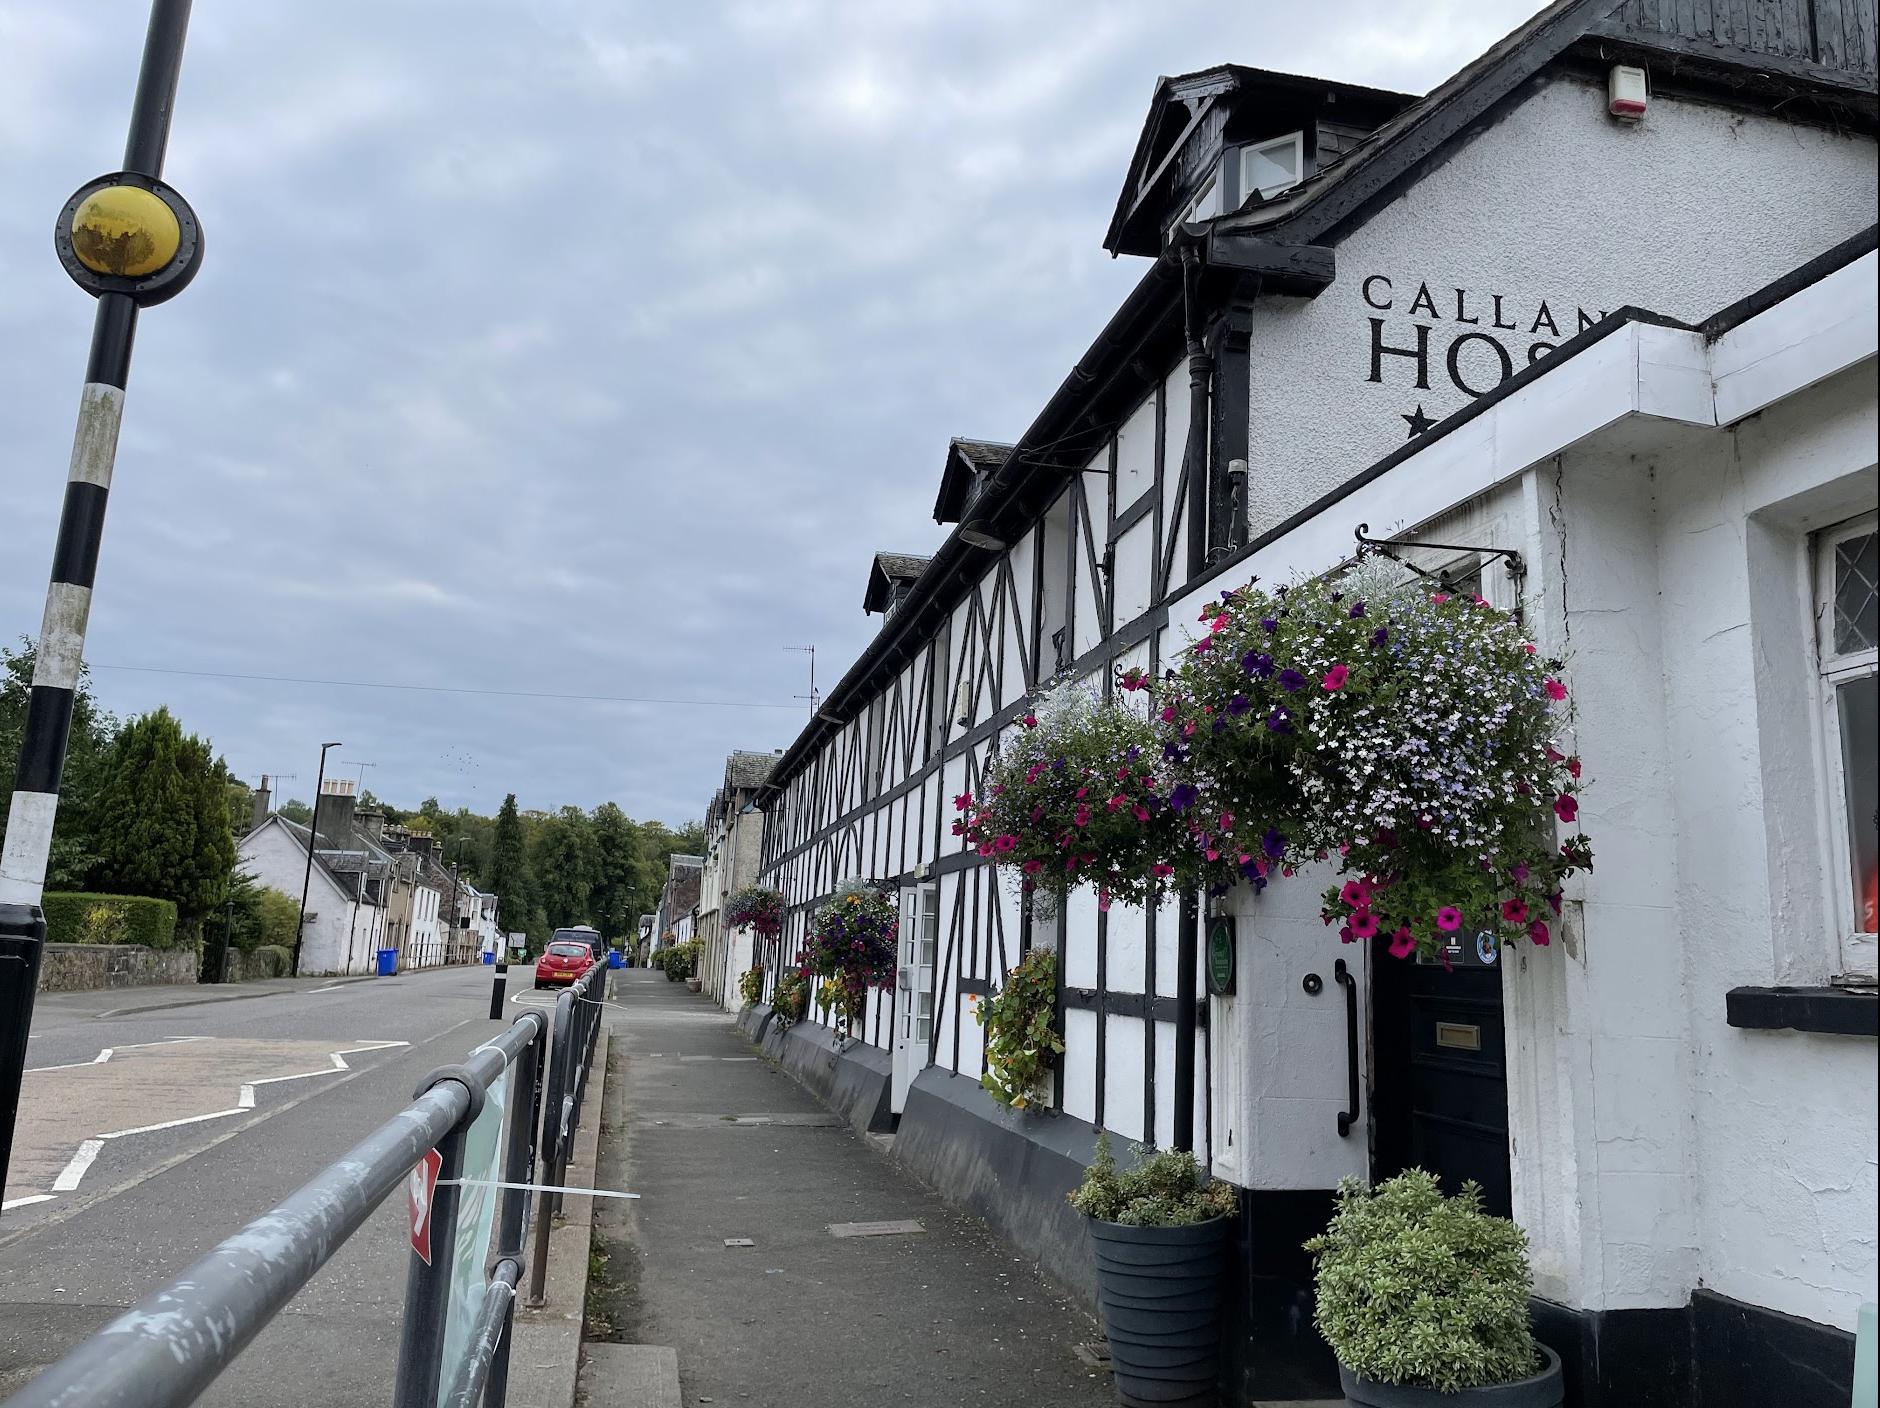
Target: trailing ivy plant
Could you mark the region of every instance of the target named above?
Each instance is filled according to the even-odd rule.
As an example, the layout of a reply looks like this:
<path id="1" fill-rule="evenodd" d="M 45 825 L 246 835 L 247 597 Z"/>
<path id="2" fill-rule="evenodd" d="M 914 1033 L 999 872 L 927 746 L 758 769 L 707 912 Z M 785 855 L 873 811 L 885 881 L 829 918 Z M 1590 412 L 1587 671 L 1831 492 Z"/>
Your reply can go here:
<path id="1" fill-rule="evenodd" d="M 1013 1108 L 1025 1109 L 1039 1096 L 1041 1084 L 1066 1045 L 1053 1023 L 1058 956 L 1050 950 L 1035 949 L 1006 974 L 1004 984 L 996 995 L 976 1005 L 975 1018 L 985 1030 L 985 1070 L 979 1082 L 994 1098 Z"/>
<path id="2" fill-rule="evenodd" d="M 1070 1204 L 1079 1212 L 1096 1220 L 1134 1226 L 1171 1227 L 1191 1225 L 1237 1214 L 1237 1201 L 1233 1185 L 1206 1177 L 1192 1152 L 1183 1150 L 1150 1151 L 1140 1144 L 1131 1145 L 1134 1164 L 1121 1171 L 1110 1149 L 1107 1132 L 1099 1132 L 1095 1157 L 1080 1186 L 1069 1195 Z"/>
<path id="3" fill-rule="evenodd" d="M 803 968 L 790 968 L 780 975 L 772 1000 L 774 1019 L 783 1027 L 791 1026 L 803 1018 L 807 1010 L 810 992 L 810 976 Z"/>
<path id="4" fill-rule="evenodd" d="M 765 970 L 760 966 L 754 966 L 743 973 L 739 979 L 739 992 L 744 1004 L 755 1004 L 761 1000 L 765 981 Z"/>
<path id="5" fill-rule="evenodd" d="M 1445 1198 L 1434 1176 L 1415 1168 L 1371 1190 L 1349 1177 L 1339 1184 L 1336 1209 L 1325 1233 L 1303 1244 L 1316 1261 L 1316 1325 L 1345 1368 L 1374 1382 L 1425 1387 L 1444 1393 L 1525 1379 L 1540 1368 L 1527 1314 L 1531 1280 L 1525 1234 L 1513 1222 L 1482 1211 L 1480 1187 L 1470 1181 L 1457 1197 Z"/>

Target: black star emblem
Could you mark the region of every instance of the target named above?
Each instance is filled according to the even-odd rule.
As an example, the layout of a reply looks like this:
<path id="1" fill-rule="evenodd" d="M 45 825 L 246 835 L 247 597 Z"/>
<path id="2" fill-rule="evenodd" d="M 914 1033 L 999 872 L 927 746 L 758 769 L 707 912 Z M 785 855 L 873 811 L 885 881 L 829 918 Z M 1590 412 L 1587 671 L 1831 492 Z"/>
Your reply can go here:
<path id="1" fill-rule="evenodd" d="M 1436 422 L 1433 418 L 1426 416 L 1420 402 L 1412 413 L 1401 415 L 1400 418 L 1405 420 L 1409 426 L 1408 438 L 1415 438 L 1427 432 Z"/>

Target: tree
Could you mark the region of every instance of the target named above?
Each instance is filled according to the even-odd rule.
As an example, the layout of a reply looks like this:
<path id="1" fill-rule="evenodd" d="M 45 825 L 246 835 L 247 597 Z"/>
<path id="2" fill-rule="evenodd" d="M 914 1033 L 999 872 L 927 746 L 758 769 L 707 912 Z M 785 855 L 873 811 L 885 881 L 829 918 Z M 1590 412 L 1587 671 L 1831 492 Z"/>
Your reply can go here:
<path id="1" fill-rule="evenodd" d="M 95 883 L 106 890 L 169 899 L 178 905 L 179 921 L 195 931 L 205 915 L 221 904 L 229 889 L 237 851 L 229 822 L 226 766 L 214 757 L 206 741 L 185 733 L 165 706 L 126 724 L 113 745 L 107 774 L 94 801 Z"/>
<path id="2" fill-rule="evenodd" d="M 569 806 L 537 822 L 529 853 L 538 901 L 552 927 L 562 927 L 592 921 L 592 894 L 600 872 L 600 852 L 586 816 L 578 807 Z"/>
<path id="3" fill-rule="evenodd" d="M 93 836 L 96 792 L 103 779 L 119 723 L 94 703 L 88 672 L 82 669 L 75 697 L 47 878 L 48 889 L 77 889 L 85 886 L 95 859 Z M 4 835 L 22 742 L 35 654 L 32 642 L 24 639 L 18 653 L 0 647 L 0 835 Z"/>
<path id="4" fill-rule="evenodd" d="M 298 799 L 290 799 L 280 804 L 276 809 L 281 817 L 303 826 L 311 826 L 313 811 L 307 802 Z"/>
<path id="5" fill-rule="evenodd" d="M 515 795 L 511 792 L 505 798 L 493 829 L 489 864 L 484 888 L 497 895 L 503 924 L 512 928 L 522 927 L 533 906 L 533 889 Z"/>
<path id="6" fill-rule="evenodd" d="M 598 862 L 591 907 L 595 924 L 609 939 L 632 935 L 640 909 L 635 908 L 639 896 L 653 887 L 652 872 L 641 848 L 640 829 L 615 803 L 607 802 L 594 810 L 589 825 L 597 848 Z"/>

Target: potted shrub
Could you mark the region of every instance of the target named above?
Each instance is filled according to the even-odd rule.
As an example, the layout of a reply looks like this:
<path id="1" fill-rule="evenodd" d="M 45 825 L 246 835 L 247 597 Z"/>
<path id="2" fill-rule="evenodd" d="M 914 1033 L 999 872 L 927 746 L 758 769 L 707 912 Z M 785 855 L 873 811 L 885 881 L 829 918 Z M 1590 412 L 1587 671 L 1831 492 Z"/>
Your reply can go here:
<path id="1" fill-rule="evenodd" d="M 1191 1152 L 1171 1150 L 1151 1153 L 1135 1145 L 1133 1167 L 1120 1172 L 1104 1135 L 1099 1136 L 1097 1155 L 1069 1202 L 1090 1219 L 1099 1301 L 1119 1401 L 1126 1405 L 1215 1404 L 1221 1317 L 1221 1271 L 1229 1219 L 1237 1209 L 1231 1185 L 1206 1179 Z"/>
<path id="2" fill-rule="evenodd" d="M 1527 1310 L 1531 1279 L 1525 1235 L 1512 1221 L 1483 1212 L 1479 1188 L 1471 1182 L 1453 1199 L 1444 1196 L 1434 1175 L 1412 1169 L 1370 1191 L 1353 1178 L 1340 1183 L 1334 1215 L 1325 1233 L 1304 1244 L 1316 1260 L 1316 1325 L 1337 1356 L 1347 1403 L 1372 1408 L 1557 1408 L 1565 1399 L 1559 1358 L 1532 1337 Z"/>

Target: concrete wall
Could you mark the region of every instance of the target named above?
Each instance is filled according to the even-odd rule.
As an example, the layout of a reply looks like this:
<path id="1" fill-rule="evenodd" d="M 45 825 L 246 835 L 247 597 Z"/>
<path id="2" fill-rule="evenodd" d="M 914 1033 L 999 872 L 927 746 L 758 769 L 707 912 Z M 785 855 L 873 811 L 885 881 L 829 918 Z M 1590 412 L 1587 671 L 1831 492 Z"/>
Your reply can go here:
<path id="1" fill-rule="evenodd" d="M 1490 127 L 1337 247 L 1338 280 L 1315 300 L 1266 298 L 1254 308 L 1251 346 L 1250 501 L 1254 532 L 1270 527 L 1403 443 L 1415 408 L 1439 420 L 1502 380 L 1504 352 L 1514 371 L 1579 330 L 1582 320 L 1630 304 L 1691 321 L 1708 316 L 1872 223 L 1877 195 L 1874 142 L 1656 95 L 1642 124 L 1627 127 L 1607 117 L 1605 87 L 1560 78 Z M 1418 388 L 1416 359 L 1385 354 L 1371 382 L 1373 318 L 1385 346 L 1415 350 L 1425 328 L 1427 387 Z"/>
<path id="2" fill-rule="evenodd" d="M 137 945 L 103 945 L 48 943 L 43 950 L 38 986 L 40 992 L 62 992 L 172 984 L 196 984 L 199 961 L 196 945 L 189 944 L 163 951 Z"/>

